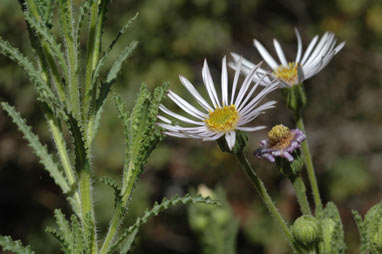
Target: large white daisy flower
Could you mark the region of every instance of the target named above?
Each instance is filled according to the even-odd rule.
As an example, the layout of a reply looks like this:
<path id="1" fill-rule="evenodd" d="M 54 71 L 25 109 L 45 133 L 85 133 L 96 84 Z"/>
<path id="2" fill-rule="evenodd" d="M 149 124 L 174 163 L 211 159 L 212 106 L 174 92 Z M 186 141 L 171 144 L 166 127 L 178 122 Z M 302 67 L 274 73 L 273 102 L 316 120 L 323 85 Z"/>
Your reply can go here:
<path id="1" fill-rule="evenodd" d="M 260 101 L 270 92 L 277 88 L 277 82 L 272 82 L 267 87 L 260 86 L 260 91 L 254 96 L 253 96 L 260 83 L 268 74 L 258 74 L 259 64 L 253 67 L 245 78 L 240 88 L 237 85 L 240 73 L 241 60 L 238 60 L 238 67 L 235 72 L 233 84 L 230 95 L 228 87 L 228 79 L 226 57 L 222 59 L 221 87 L 221 100 L 219 97 L 214 85 L 206 60 L 204 61 L 204 65 L 202 71 L 203 82 L 209 96 L 210 103 L 205 100 L 191 83 L 184 77 L 180 75 L 180 81 L 195 99 L 202 109 L 201 111 L 170 90 L 167 96 L 190 116 L 185 117 L 170 110 L 163 105 L 160 105 L 160 110 L 166 114 L 174 118 L 187 126 L 173 125 L 169 119 L 161 115 L 157 116 L 161 121 L 158 125 L 165 129 L 165 134 L 176 137 L 201 139 L 204 141 L 211 141 L 216 140 L 224 135 L 230 150 L 234 147 L 236 140 L 235 130 L 248 131 L 256 131 L 265 128 L 265 126 L 244 127 L 265 110 L 274 107 L 275 101 L 272 101 L 259 105 Z M 259 81 L 254 83 L 250 82 L 256 77 Z"/>
<path id="2" fill-rule="evenodd" d="M 334 33 L 328 32 L 325 33 L 320 40 L 318 34 L 313 38 L 307 48 L 304 54 L 302 54 L 303 50 L 301 37 L 299 31 L 295 29 L 297 40 L 297 54 L 294 61 L 287 61 L 285 55 L 279 42 L 275 38 L 273 41 L 276 53 L 280 62 L 280 63 L 276 61 L 259 41 L 255 39 L 254 41 L 254 45 L 264 60 L 273 71 L 272 75 L 280 81 L 280 87 L 290 87 L 303 81 L 319 73 L 344 46 L 345 42 L 340 43 L 336 47 L 336 40 Z M 247 60 L 243 59 L 241 69 L 246 74 L 250 72 L 250 71 L 255 65 Z M 235 63 L 239 61 L 240 57 L 238 54 L 232 53 Z M 230 64 L 231 68 L 235 68 L 236 64 Z M 265 71 L 259 68 L 259 72 L 265 72 Z"/>

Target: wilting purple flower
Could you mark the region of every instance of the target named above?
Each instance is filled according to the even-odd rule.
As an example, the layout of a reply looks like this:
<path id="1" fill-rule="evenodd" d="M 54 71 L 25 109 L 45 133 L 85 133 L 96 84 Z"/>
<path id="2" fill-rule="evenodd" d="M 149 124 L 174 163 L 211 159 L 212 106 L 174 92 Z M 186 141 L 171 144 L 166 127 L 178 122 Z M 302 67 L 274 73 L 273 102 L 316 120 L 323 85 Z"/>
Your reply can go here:
<path id="1" fill-rule="evenodd" d="M 281 157 L 286 159 L 291 163 L 295 158 L 291 155 L 295 150 L 299 148 L 301 144 L 306 138 L 306 137 L 302 131 L 298 129 L 293 129 L 291 130 L 287 127 L 283 125 L 275 125 L 272 129 L 268 134 L 268 139 L 260 140 L 261 147 L 257 149 L 255 153 L 256 157 L 261 158 L 265 158 L 271 162 L 275 162 L 275 157 Z"/>

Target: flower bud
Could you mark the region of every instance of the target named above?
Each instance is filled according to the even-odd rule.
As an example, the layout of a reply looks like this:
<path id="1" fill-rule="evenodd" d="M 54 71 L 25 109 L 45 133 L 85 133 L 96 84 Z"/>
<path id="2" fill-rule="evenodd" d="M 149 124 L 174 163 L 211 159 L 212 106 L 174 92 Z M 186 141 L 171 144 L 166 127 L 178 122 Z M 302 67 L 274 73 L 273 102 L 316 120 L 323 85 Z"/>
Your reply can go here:
<path id="1" fill-rule="evenodd" d="M 288 88 L 283 88 L 281 91 L 286 104 L 288 108 L 296 112 L 297 111 L 302 110 L 305 105 L 307 101 L 303 85 L 303 83 L 299 83 Z"/>
<path id="2" fill-rule="evenodd" d="M 300 217 L 294 222 L 294 223 L 292 227 L 292 233 L 295 240 L 301 247 L 307 250 L 314 248 L 314 247 L 321 238 L 321 229 L 316 218 L 310 215 L 304 215 Z"/>

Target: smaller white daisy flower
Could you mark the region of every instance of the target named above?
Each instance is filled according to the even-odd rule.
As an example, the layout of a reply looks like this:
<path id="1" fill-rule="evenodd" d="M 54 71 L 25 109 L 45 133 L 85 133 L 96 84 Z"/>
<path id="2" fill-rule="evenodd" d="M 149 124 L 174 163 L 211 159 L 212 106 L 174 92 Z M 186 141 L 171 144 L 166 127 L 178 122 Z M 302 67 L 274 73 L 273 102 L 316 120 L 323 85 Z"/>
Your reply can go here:
<path id="1" fill-rule="evenodd" d="M 244 127 L 252 121 L 266 109 L 273 108 L 276 102 L 272 101 L 259 105 L 260 101 L 270 92 L 277 88 L 276 80 L 265 87 L 260 86 L 261 90 L 252 98 L 259 85 L 268 74 L 260 74 L 257 72 L 261 63 L 253 67 L 245 78 L 240 88 L 237 85 L 240 73 L 241 60 L 238 60 L 238 65 L 235 72 L 233 84 L 230 95 L 228 90 L 228 79 L 226 57 L 222 59 L 221 88 L 221 100 L 220 100 L 212 79 L 206 60 L 204 61 L 204 65 L 202 71 L 203 82 L 208 94 L 211 103 L 207 102 L 190 82 L 184 77 L 180 75 L 180 81 L 204 110 L 200 110 L 192 105 L 170 90 L 167 96 L 191 117 L 186 117 L 178 114 L 170 110 L 163 105 L 160 105 L 160 110 L 166 114 L 187 125 L 187 126 L 172 125 L 169 119 L 160 115 L 158 117 L 161 121 L 158 125 L 166 130 L 164 133 L 168 135 L 183 138 L 194 138 L 209 141 L 217 140 L 224 135 L 228 146 L 232 150 L 236 141 L 236 135 L 235 130 L 248 131 L 256 131 L 265 128 L 265 126 Z M 259 81 L 255 83 L 251 82 L 255 77 Z M 237 94 L 236 89 L 239 89 Z"/>
<path id="2" fill-rule="evenodd" d="M 280 81 L 280 87 L 290 87 L 312 77 L 321 71 L 344 46 L 345 42 L 340 43 L 336 46 L 337 39 L 335 37 L 334 33 L 328 32 L 325 33 L 317 44 L 316 44 L 319 39 L 317 34 L 311 41 L 303 55 L 302 54 L 303 49 L 301 37 L 299 32 L 295 27 L 295 31 L 297 39 L 297 54 L 294 61 L 287 61 L 287 60 L 279 42 L 275 38 L 273 41 L 276 52 L 280 63 L 278 63 L 258 40 L 254 39 L 254 45 L 264 60 L 273 71 L 273 76 Z M 254 67 L 254 64 L 244 59 L 241 68 L 242 72 L 246 74 Z M 239 62 L 240 56 L 235 53 L 231 53 L 235 62 Z M 236 64 L 230 64 L 233 69 Z M 265 72 L 264 70 L 260 69 L 259 72 Z"/>

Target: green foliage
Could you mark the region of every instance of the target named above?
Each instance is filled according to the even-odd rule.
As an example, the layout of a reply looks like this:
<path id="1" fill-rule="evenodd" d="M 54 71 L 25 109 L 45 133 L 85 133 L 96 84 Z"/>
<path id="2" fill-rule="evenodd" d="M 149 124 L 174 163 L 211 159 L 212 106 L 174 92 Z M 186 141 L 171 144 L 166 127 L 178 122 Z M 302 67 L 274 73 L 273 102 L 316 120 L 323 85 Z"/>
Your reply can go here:
<path id="1" fill-rule="evenodd" d="M 134 187 L 136 180 L 142 172 L 143 167 L 152 151 L 156 147 L 157 143 L 161 140 L 162 136 L 160 129 L 156 125 L 159 105 L 166 94 L 168 85 L 164 84 L 163 86 L 157 87 L 152 96 L 144 84 L 142 85 L 130 117 L 127 119 L 126 115 L 123 114 L 121 102 L 118 98 L 115 100 L 120 113 L 120 117 L 123 121 L 125 128 L 126 155 L 125 160 L 123 181 L 122 192 L 122 196 L 125 203 L 128 200 Z"/>
<path id="2" fill-rule="evenodd" d="M 18 126 L 19 130 L 24 134 L 24 138 L 29 142 L 29 144 L 33 149 L 35 153 L 39 158 L 41 163 L 50 174 L 56 183 L 61 188 L 64 193 L 68 193 L 70 191 L 70 187 L 68 183 L 63 175 L 60 170 L 59 167 L 53 159 L 52 155 L 49 154 L 46 147 L 40 143 L 39 138 L 32 132 L 31 127 L 27 125 L 25 121 L 15 109 L 6 102 L 1 103 L 2 108 L 6 111 L 12 119 L 14 123 Z"/>
<path id="3" fill-rule="evenodd" d="M 101 177 L 100 181 L 106 185 L 110 187 L 114 190 L 115 204 L 116 207 L 120 202 L 121 197 L 120 195 L 121 191 L 121 187 L 119 183 L 117 183 L 113 178 L 106 176 L 102 176 L 104 177 Z"/>
<path id="4" fill-rule="evenodd" d="M 357 224 L 358 228 L 361 238 L 360 253 L 365 254 L 369 253 L 372 254 L 377 254 L 382 252 L 382 203 L 378 203 L 371 208 L 366 214 L 364 219 L 362 222 L 362 218 L 358 212 L 354 211 L 353 212 L 354 217 Z"/>
<path id="5" fill-rule="evenodd" d="M 123 62 L 130 57 L 136 48 L 138 44 L 138 42 L 134 41 L 127 46 L 123 49 L 120 55 L 116 60 L 112 66 L 107 76 L 106 82 L 108 83 L 112 83 L 116 78 L 121 69 Z"/>
<path id="6" fill-rule="evenodd" d="M 170 199 L 164 198 L 160 204 L 156 202 L 151 210 L 146 209 L 142 217 L 137 218 L 136 222 L 125 230 L 112 246 L 108 253 L 112 253 L 116 248 L 126 240 L 127 242 L 123 244 L 123 252 L 120 253 L 126 253 L 128 252 L 133 241 L 137 233 L 136 231 L 152 217 L 157 215 L 161 212 L 169 209 L 175 206 L 182 204 L 184 205 L 191 204 L 201 203 L 211 205 L 216 205 L 221 203 L 217 200 L 213 200 L 208 197 L 205 198 L 199 195 L 197 196 L 192 196 L 189 194 L 184 195 L 186 196 L 180 197 L 175 197 Z"/>
<path id="7" fill-rule="evenodd" d="M 318 217 L 321 226 L 322 232 L 322 241 L 318 244 L 320 254 L 345 254 L 346 246 L 344 240 L 344 235 L 343 228 L 340 216 L 337 208 L 333 202 L 329 202 Z"/>
<path id="8" fill-rule="evenodd" d="M 50 107 L 50 109 L 60 108 L 60 102 L 57 101 L 53 93 L 47 84 L 42 78 L 40 73 L 36 70 L 31 62 L 24 56 L 19 52 L 19 50 L 13 47 L 7 42 L 0 37 L 0 53 L 8 57 L 12 60 L 16 62 L 20 67 L 22 67 L 29 77 L 32 83 L 33 83 L 38 95 L 38 100 L 47 103 Z"/>
<path id="9" fill-rule="evenodd" d="M 70 223 L 66 219 L 64 214 L 58 209 L 55 212 L 55 216 L 58 227 L 57 229 L 50 227 L 47 228 L 46 231 L 56 238 L 60 244 L 61 250 L 65 253 L 74 253 L 87 254 L 91 253 L 91 249 L 88 247 L 92 245 L 91 244 L 93 231 L 90 216 L 86 216 L 85 228 L 82 226 L 79 219 L 76 215 L 71 215 Z"/>
<path id="10" fill-rule="evenodd" d="M 31 250 L 29 246 L 25 247 L 24 247 L 20 241 L 16 241 L 12 240 L 12 238 L 8 236 L 0 236 L 0 246 L 3 250 L 4 251 L 10 251 L 16 254 L 31 254 L 35 253 Z"/>
<path id="11" fill-rule="evenodd" d="M 232 210 L 226 198 L 225 193 L 222 189 L 219 189 L 212 193 L 212 198 L 216 198 L 221 201 L 222 205 L 220 206 L 207 206 L 203 204 L 194 204 L 189 207 L 189 224 L 199 239 L 204 254 L 213 254 L 217 253 L 226 254 L 236 254 L 236 236 L 238 231 L 239 223 L 238 219 L 234 217 Z"/>

